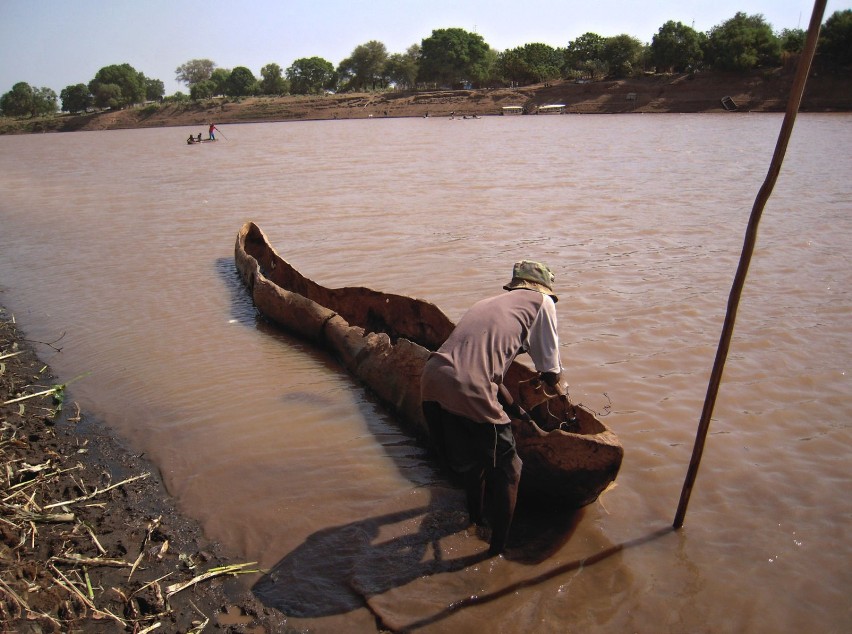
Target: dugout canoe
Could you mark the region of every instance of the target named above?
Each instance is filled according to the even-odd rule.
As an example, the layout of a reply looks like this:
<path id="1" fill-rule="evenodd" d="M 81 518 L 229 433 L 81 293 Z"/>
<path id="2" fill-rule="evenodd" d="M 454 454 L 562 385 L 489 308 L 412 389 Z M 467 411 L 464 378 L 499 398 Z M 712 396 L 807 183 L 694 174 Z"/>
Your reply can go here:
<path id="1" fill-rule="evenodd" d="M 375 291 L 364 287 L 327 288 L 307 278 L 281 258 L 258 226 L 249 221 L 239 231 L 235 246 L 235 265 L 258 311 L 266 320 L 328 351 L 398 417 L 411 432 L 428 439 L 428 430 L 420 406 L 420 375 L 431 350 L 436 350 L 455 327 L 453 323 L 435 304 L 405 296 Z M 617 477 L 624 451 L 616 435 L 588 409 L 572 403 L 566 396 L 546 396 L 531 369 L 516 361 L 504 380 L 511 394 L 534 418 L 535 424 L 512 420 L 513 430 L 523 466 L 520 495 L 525 500 L 576 508 L 593 502 Z"/>

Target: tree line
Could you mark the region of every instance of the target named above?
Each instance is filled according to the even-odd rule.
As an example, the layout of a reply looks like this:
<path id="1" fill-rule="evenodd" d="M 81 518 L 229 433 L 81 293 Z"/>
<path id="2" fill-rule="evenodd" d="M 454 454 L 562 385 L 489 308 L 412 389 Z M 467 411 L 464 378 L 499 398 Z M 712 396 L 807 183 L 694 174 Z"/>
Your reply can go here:
<path id="1" fill-rule="evenodd" d="M 204 99 L 219 95 L 232 96 L 307 94 L 372 90 L 434 88 L 475 88 L 533 84 L 561 79 L 592 80 L 608 77 L 619 78 L 650 72 L 697 72 L 706 69 L 740 72 L 777 65 L 801 52 L 807 34 L 801 29 L 785 29 L 776 34 L 761 14 L 739 13 L 704 33 L 676 21 L 665 22 L 648 45 L 625 33 L 607 38 L 591 32 L 581 35 L 562 49 L 537 42 L 498 52 L 491 48 L 480 35 L 460 28 L 438 29 L 403 53 L 389 54 L 384 44 L 374 40 L 358 46 L 336 66 L 319 56 L 298 59 L 285 69 L 275 63 L 266 64 L 257 78 L 248 67 L 219 68 L 210 59 L 193 59 L 176 68 L 176 79 L 187 86 L 190 95 L 178 92 L 166 100 Z M 128 64 L 104 66 L 88 84 L 69 85 L 60 92 L 62 112 L 81 112 L 91 108 L 121 108 L 146 101 L 164 100 L 164 82 L 149 78 Z M 852 8 L 834 13 L 823 24 L 816 60 L 827 70 L 844 69 L 852 65 Z M 0 112 L 7 116 L 21 117 L 51 114 L 57 111 L 57 95 L 50 88 L 34 88 L 22 81 L 0 97 Z"/>

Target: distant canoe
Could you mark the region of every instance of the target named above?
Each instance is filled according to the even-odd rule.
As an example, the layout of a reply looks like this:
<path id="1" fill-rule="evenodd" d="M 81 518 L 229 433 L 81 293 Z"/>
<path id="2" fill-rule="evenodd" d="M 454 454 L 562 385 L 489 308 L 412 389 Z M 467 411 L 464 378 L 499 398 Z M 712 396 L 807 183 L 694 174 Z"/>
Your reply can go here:
<path id="1" fill-rule="evenodd" d="M 294 334 L 327 349 L 414 432 L 428 438 L 428 429 L 421 410 L 420 375 L 431 350 L 436 350 L 455 328 L 451 320 L 433 304 L 405 296 L 383 293 L 365 287 L 326 288 L 303 276 L 277 254 L 260 228 L 250 221 L 239 230 L 235 247 L 235 264 L 259 312 L 267 319 Z M 520 405 L 533 416 L 535 424 L 512 420 L 518 451 L 523 463 L 520 498 L 573 509 L 591 503 L 617 477 L 624 451 L 616 435 L 591 412 L 561 396 L 548 396 L 534 386 L 537 373 L 515 361 L 505 379 L 506 386 Z"/>
<path id="2" fill-rule="evenodd" d="M 537 114 L 563 114 L 565 109 L 565 104 L 550 104 L 541 106 L 536 110 Z"/>
<path id="3" fill-rule="evenodd" d="M 191 140 L 187 139 L 186 143 L 189 145 L 194 145 L 212 142 L 215 142 L 216 140 L 215 138 L 211 139 L 207 138 L 209 139 L 195 140 Z"/>

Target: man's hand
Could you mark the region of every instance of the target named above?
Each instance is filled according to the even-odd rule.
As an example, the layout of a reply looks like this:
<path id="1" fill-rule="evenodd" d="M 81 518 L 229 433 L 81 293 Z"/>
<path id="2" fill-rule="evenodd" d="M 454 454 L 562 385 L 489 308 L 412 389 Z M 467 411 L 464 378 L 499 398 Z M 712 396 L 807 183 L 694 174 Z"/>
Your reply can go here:
<path id="1" fill-rule="evenodd" d="M 556 394 L 560 396 L 564 396 L 568 394 L 568 383 L 562 383 L 561 372 L 543 372 L 539 374 L 542 381 L 550 387 L 555 389 Z"/>
<path id="2" fill-rule="evenodd" d="M 542 381 L 551 387 L 557 387 L 561 379 L 561 372 L 541 372 L 539 375 Z"/>
<path id="3" fill-rule="evenodd" d="M 532 417 L 522 408 L 519 405 L 517 408 L 517 414 L 516 418 L 528 423 L 532 422 Z"/>

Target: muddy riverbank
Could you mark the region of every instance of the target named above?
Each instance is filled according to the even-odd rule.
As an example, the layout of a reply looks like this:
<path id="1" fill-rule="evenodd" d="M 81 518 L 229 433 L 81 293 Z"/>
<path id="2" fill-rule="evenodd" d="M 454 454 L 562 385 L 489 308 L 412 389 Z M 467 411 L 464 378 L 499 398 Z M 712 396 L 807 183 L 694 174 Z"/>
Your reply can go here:
<path id="1" fill-rule="evenodd" d="M 238 573 L 253 569 L 251 562 L 235 561 L 217 544 L 206 539 L 197 523 L 177 511 L 154 466 L 142 456 L 131 454 L 110 435 L 109 429 L 91 420 L 72 402 L 63 402 L 64 391 L 35 352 L 37 346 L 56 349 L 62 344 L 32 342 L 17 328 L 12 315 L 0 307 L 0 455 L 5 466 L 0 505 L 0 624 L 5 632 L 138 632 L 142 631 L 201 632 L 207 624 L 227 632 L 285 632 L 284 617 L 258 604 L 250 593 L 239 589 L 225 569 Z"/>

